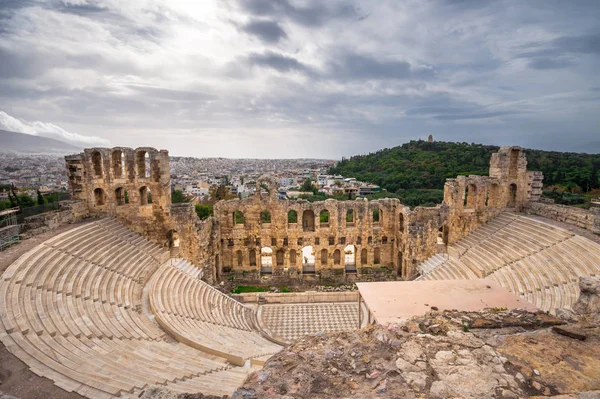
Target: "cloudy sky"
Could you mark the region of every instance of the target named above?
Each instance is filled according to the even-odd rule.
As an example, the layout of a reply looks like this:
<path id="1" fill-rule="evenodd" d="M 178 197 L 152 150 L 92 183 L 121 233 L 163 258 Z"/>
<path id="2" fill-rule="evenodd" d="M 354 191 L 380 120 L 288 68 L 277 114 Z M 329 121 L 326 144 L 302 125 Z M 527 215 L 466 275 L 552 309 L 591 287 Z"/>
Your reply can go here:
<path id="1" fill-rule="evenodd" d="M 173 155 L 278 158 L 308 157 L 335 158 L 390 147 L 432 134 L 436 140 L 473 142 L 600 153 L 600 0 L 561 0 L 405 0 L 351 1 L 313 0 L 0 0 L 0 129 L 45 135 L 85 146 L 151 146 L 168 149 Z"/>

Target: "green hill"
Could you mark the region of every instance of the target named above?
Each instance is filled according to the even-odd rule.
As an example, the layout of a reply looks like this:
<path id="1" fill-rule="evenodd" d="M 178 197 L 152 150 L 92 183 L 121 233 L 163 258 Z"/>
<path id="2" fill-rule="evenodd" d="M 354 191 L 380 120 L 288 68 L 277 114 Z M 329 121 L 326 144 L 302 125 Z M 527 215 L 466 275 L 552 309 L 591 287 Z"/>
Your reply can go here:
<path id="1" fill-rule="evenodd" d="M 412 141 L 400 146 L 385 149 L 365 155 L 354 156 L 348 159 L 344 159 L 331 169 L 331 173 L 340 174 L 346 177 L 354 177 L 360 180 L 375 183 L 392 193 L 405 194 L 406 190 L 425 189 L 442 190 L 446 179 L 462 175 L 488 175 L 490 156 L 500 147 L 478 144 L 443 142 Z M 565 153 L 526 149 L 529 170 L 541 170 L 544 174 L 544 186 L 558 186 L 566 191 L 577 193 L 582 192 L 589 192 L 600 187 L 600 154 Z"/>

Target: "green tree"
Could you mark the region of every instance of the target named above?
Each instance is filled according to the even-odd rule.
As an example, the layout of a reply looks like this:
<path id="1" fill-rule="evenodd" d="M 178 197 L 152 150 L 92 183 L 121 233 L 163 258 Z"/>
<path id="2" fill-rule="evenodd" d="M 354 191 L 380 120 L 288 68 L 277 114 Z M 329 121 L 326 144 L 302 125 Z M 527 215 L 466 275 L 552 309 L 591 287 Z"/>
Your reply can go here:
<path id="1" fill-rule="evenodd" d="M 265 210 L 263 211 L 262 211 L 260 215 L 261 219 L 261 223 L 271 223 L 271 215 L 269 211 Z"/>
<path id="2" fill-rule="evenodd" d="M 304 180 L 303 184 L 300 187 L 299 191 L 304 192 L 314 192 L 312 193 L 318 192 L 318 190 L 314 185 L 310 178 Z"/>
<path id="3" fill-rule="evenodd" d="M 184 203 L 189 202 L 189 200 L 184 194 L 181 190 L 176 190 L 172 192 L 171 201 L 173 203 Z"/>
<path id="4" fill-rule="evenodd" d="M 35 200 L 30 196 L 26 194 L 22 194 L 18 196 L 18 201 L 20 206 L 23 208 L 35 206 L 36 204 Z"/>
<path id="5" fill-rule="evenodd" d="M 234 219 L 236 224 L 244 224 L 245 222 L 245 218 L 243 212 L 236 210 L 234 215 Z"/>
<path id="6" fill-rule="evenodd" d="M 8 209 L 12 207 L 11 202 L 8 200 L 0 200 L 0 211 L 3 210 Z"/>
<path id="7" fill-rule="evenodd" d="M 213 206 L 210 204 L 196 204 L 195 206 L 195 210 L 197 215 L 200 220 L 204 220 L 213 215 Z"/>
<path id="8" fill-rule="evenodd" d="M 43 205 L 45 202 L 45 200 L 43 196 L 39 190 L 36 190 L 37 196 L 37 204 L 39 205 Z"/>
<path id="9" fill-rule="evenodd" d="M 297 223 L 298 217 L 297 212 L 294 210 L 290 210 L 288 213 L 288 223 Z"/>

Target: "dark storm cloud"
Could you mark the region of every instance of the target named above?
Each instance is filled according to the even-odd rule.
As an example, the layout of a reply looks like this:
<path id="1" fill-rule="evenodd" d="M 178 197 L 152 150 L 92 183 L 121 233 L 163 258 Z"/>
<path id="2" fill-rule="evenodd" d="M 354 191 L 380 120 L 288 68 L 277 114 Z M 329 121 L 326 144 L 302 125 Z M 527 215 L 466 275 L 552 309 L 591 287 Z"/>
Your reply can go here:
<path id="1" fill-rule="evenodd" d="M 330 67 L 331 77 L 351 80 L 364 79 L 379 79 L 383 80 L 392 79 L 429 79 L 434 77 L 435 73 L 433 69 L 429 67 L 413 67 L 407 61 L 378 59 L 377 57 L 364 55 L 353 53 L 348 53 L 335 58 Z"/>
<path id="2" fill-rule="evenodd" d="M 309 5 L 303 6 L 296 6 L 286 0 L 238 0 L 238 3 L 244 10 L 253 15 L 270 17 L 287 18 L 299 24 L 310 27 L 316 27 L 324 25 L 329 19 L 346 18 L 362 18 L 358 14 L 356 9 L 351 5 L 338 2 L 334 4 L 330 2 L 312 1 Z"/>
<path id="3" fill-rule="evenodd" d="M 262 40 L 268 43 L 275 43 L 282 39 L 286 38 L 287 34 L 277 22 L 268 20 L 253 20 L 241 27 L 241 29 L 247 33 L 256 36 Z"/>
<path id="4" fill-rule="evenodd" d="M 310 68 L 293 57 L 288 56 L 270 51 L 262 53 L 252 53 L 247 57 L 249 64 L 269 68 L 282 72 L 298 71 L 303 72 L 310 72 Z"/>

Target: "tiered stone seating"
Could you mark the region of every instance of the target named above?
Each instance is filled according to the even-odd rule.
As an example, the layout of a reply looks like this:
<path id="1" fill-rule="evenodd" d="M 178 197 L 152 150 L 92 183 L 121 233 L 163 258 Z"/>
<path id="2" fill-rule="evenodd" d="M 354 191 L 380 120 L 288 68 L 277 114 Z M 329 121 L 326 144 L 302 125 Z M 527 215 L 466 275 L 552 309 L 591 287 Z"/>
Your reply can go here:
<path id="1" fill-rule="evenodd" d="M 477 275 L 457 259 L 451 258 L 446 260 L 444 264 L 438 267 L 429 273 L 419 278 L 421 280 L 437 280 L 460 279 L 476 279 Z"/>
<path id="2" fill-rule="evenodd" d="M 427 260 L 419 265 L 418 266 L 418 270 L 421 275 L 427 274 L 431 272 L 446 262 L 447 258 L 442 254 L 437 254 L 427 259 Z"/>
<path id="3" fill-rule="evenodd" d="M 234 367 L 224 358 L 171 340 L 157 324 L 141 313 L 142 292 L 144 284 L 155 270 L 169 257 L 169 253 L 129 230 L 115 220 L 103 219 L 74 228 L 39 245 L 22 256 L 7 269 L 0 279 L 0 339 L 9 351 L 25 362 L 35 374 L 52 379 L 57 386 L 90 398 L 110 398 L 127 394 L 150 385 L 172 385 L 182 392 L 189 388 L 197 392 L 201 387 L 210 386 L 209 393 L 217 395 L 231 394 L 233 387 L 240 385 L 249 369 Z M 229 379 L 227 384 L 222 382 L 226 375 Z"/>
<path id="4" fill-rule="evenodd" d="M 420 280 L 476 278 L 480 276 L 489 278 L 543 310 L 554 312 L 556 308 L 570 307 L 578 298 L 578 288 L 577 281 L 580 276 L 600 276 L 600 245 L 590 240 L 554 226 L 515 213 L 503 213 L 497 218 L 469 236 L 450 247 L 448 252 L 457 255 L 419 278 Z"/>
<path id="5" fill-rule="evenodd" d="M 197 348 L 226 358 L 234 364 L 242 365 L 250 358 L 254 364 L 262 364 L 261 357 L 278 352 L 281 347 L 262 336 L 258 331 L 256 316 L 255 312 L 198 279 L 193 277 L 194 273 L 179 262 L 177 267 L 167 264 L 160 268 L 150 282 L 150 306 L 157 320 L 163 328 L 180 341 Z"/>

